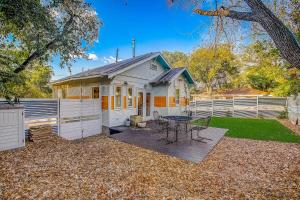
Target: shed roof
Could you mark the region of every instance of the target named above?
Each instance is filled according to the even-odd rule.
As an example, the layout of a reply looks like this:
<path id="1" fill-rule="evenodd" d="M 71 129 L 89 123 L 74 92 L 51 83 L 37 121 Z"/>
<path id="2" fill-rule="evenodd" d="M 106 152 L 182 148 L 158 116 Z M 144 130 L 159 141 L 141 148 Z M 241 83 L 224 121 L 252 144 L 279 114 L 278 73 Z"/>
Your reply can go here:
<path id="1" fill-rule="evenodd" d="M 96 77 L 101 77 L 106 76 L 110 78 L 118 74 L 135 66 L 138 64 L 145 62 L 154 58 L 162 65 L 162 67 L 166 69 L 166 70 L 171 69 L 170 65 L 167 62 L 161 55 L 160 52 L 151 52 L 146 54 L 145 54 L 131 58 L 121 61 L 103 66 L 99 67 L 79 73 L 60 79 L 53 82 L 52 81 L 53 84 L 61 82 L 63 82 L 71 80 L 87 78 Z"/>

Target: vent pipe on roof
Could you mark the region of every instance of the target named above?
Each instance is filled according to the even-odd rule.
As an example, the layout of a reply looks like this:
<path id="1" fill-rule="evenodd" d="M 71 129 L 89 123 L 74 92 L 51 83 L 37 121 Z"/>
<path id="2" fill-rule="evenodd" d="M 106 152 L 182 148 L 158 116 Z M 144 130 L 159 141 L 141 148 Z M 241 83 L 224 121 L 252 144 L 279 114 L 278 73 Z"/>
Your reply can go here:
<path id="1" fill-rule="evenodd" d="M 116 52 L 116 58 L 115 62 L 118 62 L 119 50 L 117 47 Z"/>
<path id="2" fill-rule="evenodd" d="M 135 57 L 135 49 L 136 41 L 134 37 L 132 40 L 132 56 Z"/>

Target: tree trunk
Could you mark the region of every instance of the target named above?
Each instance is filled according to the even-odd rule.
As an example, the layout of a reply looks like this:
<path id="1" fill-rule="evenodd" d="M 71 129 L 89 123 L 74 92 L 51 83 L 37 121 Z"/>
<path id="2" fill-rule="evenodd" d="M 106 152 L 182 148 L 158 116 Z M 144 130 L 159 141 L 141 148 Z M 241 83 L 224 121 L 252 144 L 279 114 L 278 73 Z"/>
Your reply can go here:
<path id="1" fill-rule="evenodd" d="M 230 18 L 237 20 L 256 22 L 260 24 L 265 30 L 269 35 L 274 42 L 276 46 L 279 50 L 282 57 L 288 61 L 293 67 L 300 69 L 300 46 L 292 32 L 267 8 L 261 0 L 244 0 L 251 9 L 252 12 L 240 12 L 231 10 L 227 8 L 222 7 L 214 11 L 207 11 L 200 9 L 195 9 L 194 12 L 201 15 L 212 16 L 222 16 Z"/>
<path id="2" fill-rule="evenodd" d="M 292 32 L 265 6 L 261 0 L 245 0 L 245 1 L 251 9 L 254 15 L 257 16 L 259 22 L 272 39 L 277 47 L 281 53 L 282 57 L 288 61 L 292 66 L 292 67 L 296 67 L 300 70 L 300 46 Z"/>
<path id="3" fill-rule="evenodd" d="M 212 90 L 213 90 L 211 85 L 207 85 L 206 87 L 207 93 L 209 96 L 212 96 Z"/>

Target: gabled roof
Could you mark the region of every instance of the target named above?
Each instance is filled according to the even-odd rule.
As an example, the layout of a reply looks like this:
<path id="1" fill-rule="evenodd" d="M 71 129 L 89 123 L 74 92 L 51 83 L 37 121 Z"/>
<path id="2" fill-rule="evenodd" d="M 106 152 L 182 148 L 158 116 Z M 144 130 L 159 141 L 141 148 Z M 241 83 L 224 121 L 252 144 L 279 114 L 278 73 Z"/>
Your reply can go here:
<path id="1" fill-rule="evenodd" d="M 186 79 L 189 84 L 195 84 L 195 83 L 192 77 L 186 68 L 182 67 L 180 68 L 176 68 L 170 69 L 162 74 L 152 81 L 151 82 L 152 86 L 153 85 L 165 84 L 170 82 L 178 77 L 182 74 Z"/>
<path id="2" fill-rule="evenodd" d="M 67 81 L 72 80 L 88 78 L 101 77 L 105 77 L 111 78 L 121 73 L 134 67 L 139 64 L 143 63 L 152 59 L 155 58 L 156 61 L 160 63 L 165 70 L 167 70 L 171 69 L 170 65 L 167 62 L 162 56 L 159 52 L 153 52 L 149 53 L 131 58 L 121 61 L 103 66 L 86 71 L 73 75 L 54 81 L 53 84 Z"/>

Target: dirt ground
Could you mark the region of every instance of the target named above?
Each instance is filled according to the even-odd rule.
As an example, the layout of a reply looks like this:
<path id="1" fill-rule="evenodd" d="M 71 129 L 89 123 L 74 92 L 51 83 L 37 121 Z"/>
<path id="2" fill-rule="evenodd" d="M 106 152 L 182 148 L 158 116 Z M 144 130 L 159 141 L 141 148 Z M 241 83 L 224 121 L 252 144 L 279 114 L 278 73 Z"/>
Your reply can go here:
<path id="1" fill-rule="evenodd" d="M 199 164 L 193 163 L 127 144 L 102 136 L 96 136 L 82 140 L 70 142 L 58 138 L 46 143 L 30 144 L 25 148 L 14 151 L 0 152 L 0 199 L 164 199 L 293 199 L 300 199 L 300 145 L 287 143 L 257 141 L 224 137 L 205 160 Z"/>
<path id="2" fill-rule="evenodd" d="M 287 119 L 279 119 L 278 121 L 283 125 L 290 129 L 295 133 L 299 135 L 300 135 L 300 125 L 294 125 Z"/>

